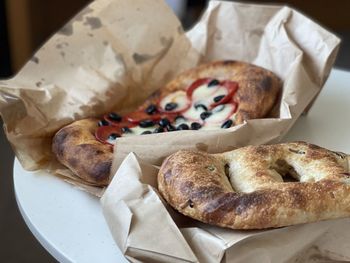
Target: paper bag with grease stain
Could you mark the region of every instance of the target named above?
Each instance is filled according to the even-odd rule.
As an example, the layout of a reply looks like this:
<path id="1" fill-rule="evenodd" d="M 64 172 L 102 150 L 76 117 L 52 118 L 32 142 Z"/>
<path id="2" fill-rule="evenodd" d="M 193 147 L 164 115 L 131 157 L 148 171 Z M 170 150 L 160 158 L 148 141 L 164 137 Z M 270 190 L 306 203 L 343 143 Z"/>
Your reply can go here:
<path id="1" fill-rule="evenodd" d="M 51 142 L 53 134 L 60 128 L 75 120 L 104 114 L 113 110 L 122 112 L 137 106 L 147 98 L 150 94 L 176 76 L 179 72 L 192 67 L 198 63 L 199 55 L 186 36 L 178 19 L 164 1 L 160 0 L 151 1 L 135 0 L 131 2 L 127 0 L 99 0 L 93 2 L 83 10 L 41 47 L 19 73 L 11 79 L 0 81 L 0 111 L 7 137 L 23 167 L 28 170 L 45 169 L 49 167 L 51 171 L 60 168 L 51 152 Z M 68 170 L 61 169 L 59 175 L 78 181 Z"/>
<path id="2" fill-rule="evenodd" d="M 239 263 L 269 263 L 274 262 L 279 263 L 340 262 L 336 260 L 350 260 L 349 242 L 350 238 L 350 219 L 333 220 L 293 226 L 270 230 L 242 231 L 228 229 L 212 226 L 193 220 L 178 213 L 166 204 L 157 192 L 157 177 L 158 169 L 130 153 L 125 159 L 101 199 L 104 214 L 112 234 L 118 246 L 127 259 L 131 262 L 164 262 Z"/>
<path id="3" fill-rule="evenodd" d="M 51 152 L 52 135 L 61 127 L 77 119 L 99 115 L 113 110 L 122 113 L 133 108 L 180 72 L 203 62 L 222 59 L 241 60 L 259 65 L 273 71 L 284 81 L 282 98 L 275 115 L 265 119 L 250 120 L 243 124 L 226 130 L 208 131 L 188 131 L 142 136 L 125 137 L 118 140 L 113 173 L 128 153 L 132 151 L 149 162 L 157 164 L 167 155 L 182 148 L 199 149 L 211 152 L 218 152 L 249 144 L 267 143 L 279 140 L 290 128 L 305 109 L 320 91 L 331 69 L 338 49 L 339 39 L 296 11 L 287 7 L 254 5 L 220 1 L 211 1 L 201 20 L 185 35 L 179 21 L 167 5 L 161 0 L 150 1 L 134 0 L 131 5 L 128 0 L 99 0 L 93 2 L 48 41 L 14 78 L 0 82 L 0 111 L 5 124 L 6 134 L 24 168 L 29 170 L 42 169 L 59 170 L 60 175 L 81 184 L 84 189 L 87 184 L 59 166 Z M 154 15 L 155 10 L 162 15 Z"/>
<path id="4" fill-rule="evenodd" d="M 277 142 L 285 135 L 299 117 L 311 104 L 321 90 L 328 76 L 336 56 L 339 45 L 339 39 L 306 17 L 289 7 L 256 5 L 221 1 L 210 1 L 207 9 L 200 20 L 187 34 L 192 44 L 200 54 L 201 58 L 199 63 L 217 60 L 240 60 L 250 62 L 268 69 L 277 74 L 284 82 L 280 105 L 272 115 L 264 119 L 249 120 L 245 123 L 225 130 L 207 131 L 185 131 L 173 134 L 152 135 L 146 140 L 142 137 L 122 138 L 117 142 L 112 172 L 115 172 L 120 163 L 130 151 L 134 152 L 143 159 L 153 164 L 159 165 L 164 157 L 180 149 L 197 149 L 212 153 L 225 151 L 241 146 Z"/>

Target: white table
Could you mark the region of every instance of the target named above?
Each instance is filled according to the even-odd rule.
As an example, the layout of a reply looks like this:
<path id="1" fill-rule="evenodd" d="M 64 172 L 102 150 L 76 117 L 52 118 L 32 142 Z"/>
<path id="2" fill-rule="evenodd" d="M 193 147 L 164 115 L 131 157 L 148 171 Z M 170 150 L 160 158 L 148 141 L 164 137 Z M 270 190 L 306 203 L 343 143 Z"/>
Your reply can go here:
<path id="1" fill-rule="evenodd" d="M 47 251 L 60 262 L 96 262 L 113 263 L 127 262 L 116 245 L 110 233 L 102 213 L 102 209 L 98 199 L 86 193 L 75 188 L 57 177 L 41 172 L 34 173 L 23 170 L 17 159 L 15 159 L 14 166 L 14 183 L 16 198 L 20 211 L 26 223 L 31 231 Z"/>
<path id="2" fill-rule="evenodd" d="M 307 115 L 300 118 L 285 137 L 282 141 L 304 140 L 329 149 L 350 153 L 350 72 L 341 70 L 334 69 L 331 74 L 315 103 Z"/>
<path id="3" fill-rule="evenodd" d="M 14 183 L 17 202 L 25 221 L 34 235 L 45 248 L 60 262 L 127 262 L 114 242 L 106 224 L 98 200 L 86 193 L 76 189 L 70 185 L 55 177 L 47 174 L 26 172 L 15 159 L 14 168 Z M 350 72 L 338 70 L 333 70 L 331 75 L 319 97 L 308 115 L 300 118 L 292 129 L 284 139 L 284 141 L 297 140 L 304 140 L 332 149 L 350 153 Z"/>

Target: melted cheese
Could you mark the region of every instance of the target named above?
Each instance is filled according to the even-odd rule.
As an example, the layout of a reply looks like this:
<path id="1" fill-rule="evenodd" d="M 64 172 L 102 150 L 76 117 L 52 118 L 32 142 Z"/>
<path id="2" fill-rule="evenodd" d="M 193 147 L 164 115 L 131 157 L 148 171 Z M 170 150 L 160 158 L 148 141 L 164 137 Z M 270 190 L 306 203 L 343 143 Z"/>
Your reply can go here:
<path id="1" fill-rule="evenodd" d="M 230 118 L 233 113 L 235 109 L 235 106 L 231 104 L 225 104 L 222 106 L 224 106 L 222 110 L 215 113 L 213 108 L 213 114 L 206 119 L 206 123 L 213 124 L 221 124 L 226 120 Z M 217 107 L 221 106 L 221 105 L 217 106 Z"/>
<path id="2" fill-rule="evenodd" d="M 217 88 L 212 87 L 208 88 L 207 85 L 208 84 L 205 84 L 200 86 L 196 89 L 195 89 L 192 95 L 192 101 L 200 101 L 204 99 L 209 97 L 216 89 Z"/>
<path id="3" fill-rule="evenodd" d="M 159 105 L 164 111 L 167 103 L 176 103 L 177 107 L 173 111 L 177 112 L 182 111 L 183 118 L 178 118 L 172 125 L 176 127 L 182 124 L 186 124 L 190 127 L 193 122 L 199 122 L 204 130 L 210 130 L 220 128 L 224 122 L 230 119 L 234 121 L 235 119 L 235 105 L 231 103 L 218 105 L 210 111 L 213 113 L 203 121 L 199 116 L 206 110 L 201 107 L 195 107 L 195 105 L 202 104 L 209 109 L 211 104 L 215 103 L 214 98 L 218 96 L 227 95 L 229 91 L 224 87 L 219 85 L 215 86 L 207 87 L 207 83 L 196 88 L 192 95 L 192 99 L 190 102 L 185 91 L 178 91 L 168 95 L 161 100 Z M 144 128 L 137 126 L 130 128 L 131 132 L 129 133 L 123 133 L 122 136 L 139 135 L 146 131 L 155 132 L 153 131 L 160 126 L 156 124 L 150 127 Z M 114 145 L 117 139 L 107 139 L 107 142 Z"/>
<path id="4" fill-rule="evenodd" d="M 196 103 L 200 103 L 203 104 L 208 107 L 212 104 L 214 103 L 214 98 L 221 95 L 227 95 L 228 91 L 225 87 L 221 86 L 209 87 L 208 89 L 207 85 L 203 85 L 194 90 L 194 91 L 192 95 L 192 104 Z"/>
<path id="5" fill-rule="evenodd" d="M 107 143 L 114 145 L 115 145 L 116 141 L 118 138 L 114 139 L 107 139 Z"/>
<path id="6" fill-rule="evenodd" d="M 186 124 L 190 127 L 189 128 L 191 127 L 191 123 L 195 121 L 196 120 L 192 120 L 185 118 L 186 119 L 181 118 L 179 120 L 178 118 L 174 124 L 175 128 L 182 124 Z"/>
<path id="7" fill-rule="evenodd" d="M 192 104 L 190 108 L 186 111 L 183 114 L 184 117 L 188 119 L 188 120 L 195 121 L 201 120 L 200 118 L 200 114 L 205 111 L 203 108 L 199 107 L 196 109 L 194 105 Z"/>
<path id="8" fill-rule="evenodd" d="M 136 126 L 129 129 L 133 132 L 126 133 L 122 133 L 122 136 L 125 137 L 135 135 L 141 135 L 143 132 L 148 131 L 153 132 L 158 126 L 155 125 L 150 127 L 145 128 L 139 127 L 141 126 Z M 113 145 L 115 144 L 118 138 L 114 139 L 107 139 L 107 142 Z"/>
<path id="9" fill-rule="evenodd" d="M 172 93 L 163 98 L 161 102 L 160 101 L 160 106 L 164 111 L 166 106 L 169 103 L 177 103 L 178 106 L 173 110 L 175 111 L 179 111 L 186 108 L 190 102 L 189 101 L 188 99 L 185 91 L 179 91 Z"/>
<path id="10" fill-rule="evenodd" d="M 133 132 L 129 133 L 123 133 L 123 136 L 138 135 L 139 135 L 146 131 L 150 131 L 153 132 L 158 126 L 155 125 L 150 127 L 145 128 L 139 127 L 141 126 L 136 126 L 129 129 Z"/>
<path id="11" fill-rule="evenodd" d="M 225 121 L 219 123 L 215 122 L 207 122 L 203 125 L 202 129 L 205 130 L 212 130 L 216 129 L 221 128 L 221 125 L 226 121 L 230 119 L 234 122 L 235 120 L 235 115 L 237 114 L 234 114 L 232 115 L 228 118 L 224 120 Z"/>
<path id="12" fill-rule="evenodd" d="M 186 120 L 178 119 L 173 125 L 176 127 L 184 123 L 190 126 L 192 122 L 198 122 L 202 124 L 203 128 L 210 129 L 221 127 L 221 125 L 233 115 L 234 109 L 235 106 L 231 104 L 219 105 L 210 111 L 213 114 L 203 121 L 199 116 L 206 110 L 201 107 L 195 108 L 195 105 L 202 104 L 208 108 L 214 103 L 215 103 L 214 98 L 222 95 L 226 96 L 228 93 L 228 89 L 220 85 L 209 87 L 205 84 L 195 89 L 192 95 L 192 100 L 189 102 L 185 91 L 178 91 L 168 95 L 160 101 L 160 105 L 164 110 L 166 103 L 174 102 L 178 104 L 176 111 L 184 109 L 188 106 L 188 103 L 191 103 L 190 107 L 182 113 Z"/>

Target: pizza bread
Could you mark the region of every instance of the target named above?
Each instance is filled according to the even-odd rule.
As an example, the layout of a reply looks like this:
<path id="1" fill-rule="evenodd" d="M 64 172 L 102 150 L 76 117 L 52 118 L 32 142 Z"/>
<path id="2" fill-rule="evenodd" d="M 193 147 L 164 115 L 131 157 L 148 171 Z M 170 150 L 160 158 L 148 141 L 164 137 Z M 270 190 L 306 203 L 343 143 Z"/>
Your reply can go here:
<path id="1" fill-rule="evenodd" d="M 77 121 L 61 129 L 54 137 L 52 145 L 52 149 L 56 157 L 60 162 L 71 170 L 74 174 L 78 176 L 86 182 L 92 185 L 107 185 L 110 181 L 110 170 L 111 168 L 113 155 L 111 147 L 96 140 L 94 134 L 98 126 L 98 119 L 91 118 Z"/>
<path id="2" fill-rule="evenodd" d="M 158 184 L 159 192 L 170 205 L 181 213 L 202 222 L 234 229 L 255 229 L 274 228 L 291 225 L 350 216 L 350 189 L 349 156 L 342 153 L 331 151 L 312 144 L 301 142 L 295 142 L 272 145 L 249 146 L 218 154 L 182 150 L 175 153 L 166 158 L 161 167 L 158 176 Z"/>
<path id="3" fill-rule="evenodd" d="M 173 80 L 150 96 L 137 110 L 122 116 L 112 112 L 103 116 L 99 119 L 78 120 L 58 131 L 53 138 L 53 152 L 59 161 L 66 166 L 76 175 L 92 185 L 101 186 L 107 185 L 111 178 L 110 174 L 113 146 L 118 137 L 123 136 L 137 135 L 182 130 L 206 130 L 226 128 L 242 123 L 246 120 L 265 117 L 275 105 L 282 87 L 280 79 L 270 71 L 247 63 L 235 61 L 218 61 L 205 64 L 181 73 Z"/>

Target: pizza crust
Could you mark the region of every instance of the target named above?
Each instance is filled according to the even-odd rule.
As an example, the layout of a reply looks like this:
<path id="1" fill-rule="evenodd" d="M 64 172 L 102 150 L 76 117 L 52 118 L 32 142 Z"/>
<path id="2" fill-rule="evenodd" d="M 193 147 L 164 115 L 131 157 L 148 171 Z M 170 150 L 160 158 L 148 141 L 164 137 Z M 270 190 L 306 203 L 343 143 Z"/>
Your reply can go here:
<path id="1" fill-rule="evenodd" d="M 237 81 L 239 86 L 234 98 L 238 104 L 238 108 L 235 119 L 235 124 L 239 124 L 248 119 L 265 117 L 275 104 L 282 86 L 281 81 L 271 72 L 267 70 L 247 63 L 234 61 L 218 61 L 205 64 L 182 73 L 164 87 L 158 90 L 149 97 L 137 110 L 143 110 L 152 103 L 157 103 L 159 99 L 164 97 L 173 92 L 184 90 L 197 79 L 210 77 L 222 80 Z M 94 135 L 97 128 L 98 119 L 90 118 L 76 121 L 58 131 L 53 138 L 52 151 L 60 162 L 67 167 L 76 175 L 90 184 L 98 186 L 107 186 L 111 179 L 110 170 L 113 155 L 111 147 L 96 140 Z"/>
<path id="2" fill-rule="evenodd" d="M 76 121 L 69 125 L 64 127 L 56 133 L 53 139 L 52 150 L 58 160 L 72 171 L 76 175 L 85 181 L 92 185 L 99 186 L 107 186 L 111 179 L 110 171 L 112 163 L 113 153 L 112 147 L 97 141 L 94 134 L 98 126 L 98 119 L 90 118 Z"/>
<path id="3" fill-rule="evenodd" d="M 223 227 L 235 229 L 254 229 L 273 228 L 297 224 L 350 216 L 350 176 L 348 163 L 350 159 L 347 155 L 336 153 L 320 147 L 302 142 L 280 144 L 264 146 L 250 146 L 219 154 L 212 154 L 182 150 L 170 156 L 163 162 L 158 175 L 158 183 L 159 191 L 168 203 L 181 213 L 203 222 Z M 284 182 L 282 178 L 289 174 L 302 182 Z"/>
<path id="4" fill-rule="evenodd" d="M 238 107 L 235 120 L 235 124 L 240 124 L 249 119 L 253 119 L 265 117 L 273 107 L 277 100 L 280 92 L 282 91 L 282 82 L 275 74 L 268 70 L 248 63 L 230 60 L 218 61 L 205 64 L 181 73 L 164 87 L 159 94 L 162 97 L 172 92 L 179 90 L 185 90 L 195 80 L 208 77 L 215 78 L 219 80 L 228 80 L 238 82 L 238 89 L 233 99 L 238 102 Z"/>

